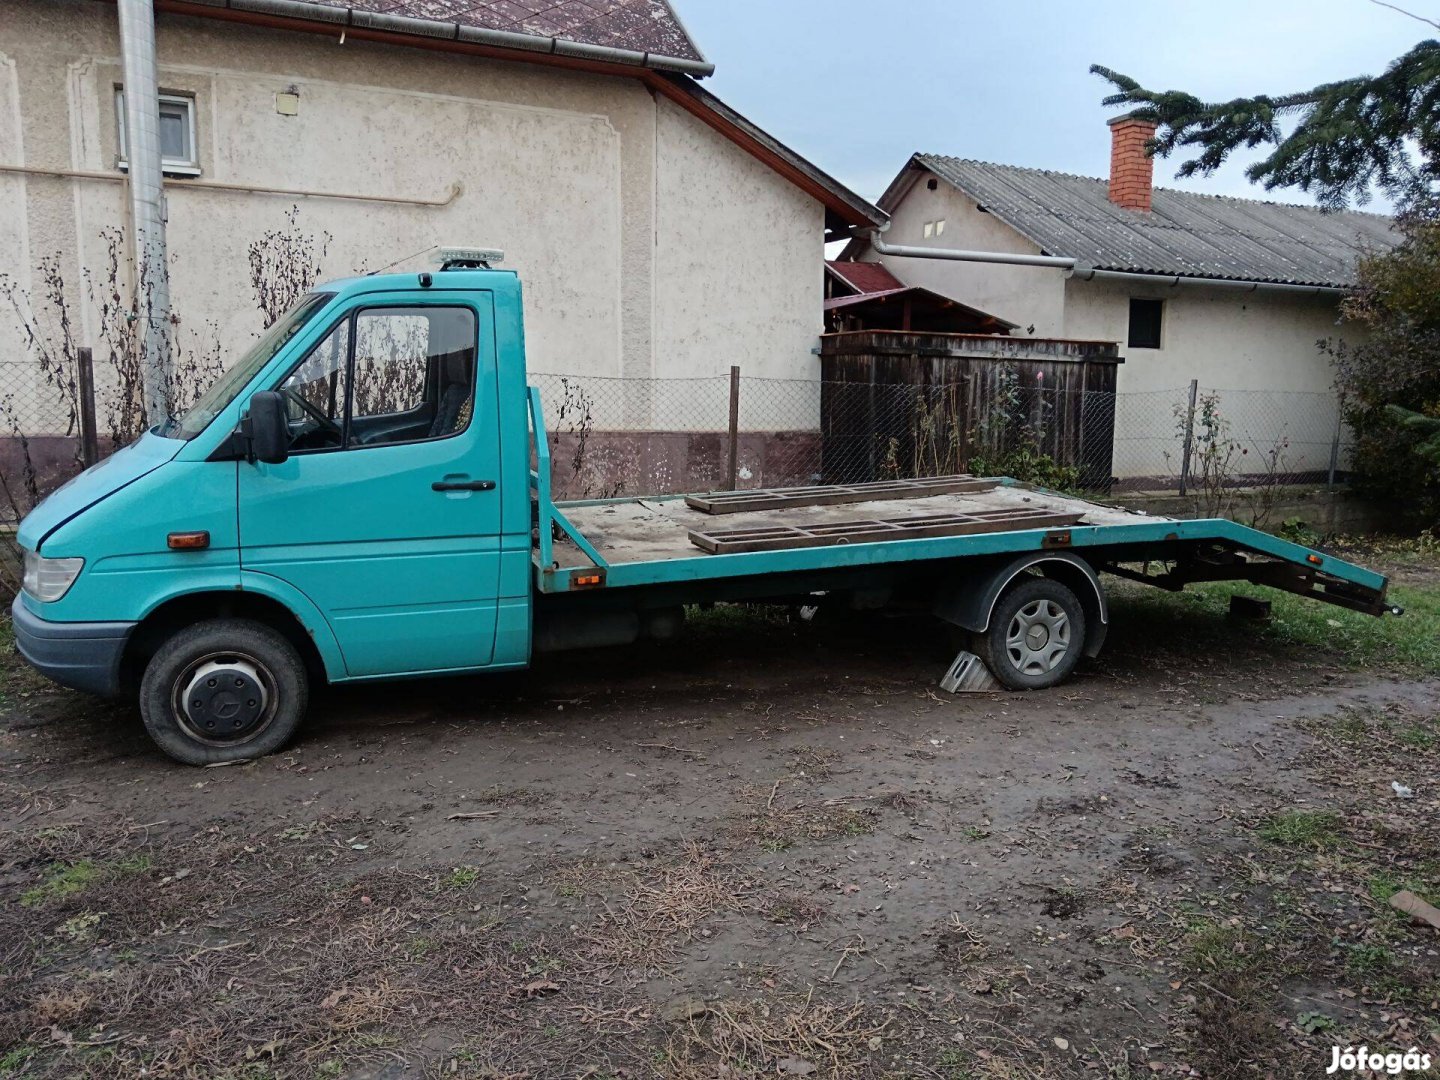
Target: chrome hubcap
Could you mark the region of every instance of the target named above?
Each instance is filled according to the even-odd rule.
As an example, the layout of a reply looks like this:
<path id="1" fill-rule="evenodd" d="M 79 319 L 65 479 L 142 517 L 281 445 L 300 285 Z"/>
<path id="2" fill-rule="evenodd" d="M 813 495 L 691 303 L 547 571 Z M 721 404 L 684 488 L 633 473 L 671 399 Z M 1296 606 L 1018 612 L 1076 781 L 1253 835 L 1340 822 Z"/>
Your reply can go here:
<path id="1" fill-rule="evenodd" d="M 1065 658 L 1071 646 L 1071 623 L 1064 609 L 1051 600 L 1035 600 L 1021 608 L 1013 618 L 1007 632 L 1006 649 L 1009 659 L 1017 671 L 1027 675 L 1042 675 L 1054 670 Z"/>
<path id="2" fill-rule="evenodd" d="M 192 663 L 175 683 L 174 707 L 177 718 L 192 738 L 211 745 L 229 744 L 252 738 L 268 726 L 273 715 L 274 683 L 267 669 L 253 658 L 235 653 L 205 657 Z"/>

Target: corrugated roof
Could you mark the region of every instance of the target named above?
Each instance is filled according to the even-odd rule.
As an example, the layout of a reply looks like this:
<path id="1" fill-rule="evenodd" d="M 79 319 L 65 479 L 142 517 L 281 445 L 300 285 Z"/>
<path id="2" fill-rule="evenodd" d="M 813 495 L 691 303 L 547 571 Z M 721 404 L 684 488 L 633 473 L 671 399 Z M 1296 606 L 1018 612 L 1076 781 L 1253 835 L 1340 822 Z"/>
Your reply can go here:
<path id="1" fill-rule="evenodd" d="M 691 74 L 704 76 L 713 70 L 667 0 L 403 0 L 197 0 L 203 5 L 296 18 L 313 17 L 345 24 L 425 37 L 444 37 L 524 50 L 559 51 L 586 57 L 585 49 L 619 50 L 634 56 L 621 61 L 662 67 L 668 59 Z"/>
<path id="2" fill-rule="evenodd" d="M 935 173 L 1050 254 L 1077 259 L 1082 266 L 1117 271 L 1338 287 L 1355 285 L 1355 262 L 1362 251 L 1392 247 L 1398 240 L 1389 217 L 1353 211 L 1323 212 L 1316 208 L 1155 188 L 1150 212 L 1128 210 L 1109 202 L 1105 179 L 928 154 L 916 154 L 911 164 Z M 883 197 L 879 205 L 888 211 L 894 209 Z"/>
<path id="3" fill-rule="evenodd" d="M 904 285 L 883 264 L 871 262 L 839 261 L 831 260 L 826 263 L 827 268 L 842 281 L 861 294 L 885 292 L 904 289 Z"/>

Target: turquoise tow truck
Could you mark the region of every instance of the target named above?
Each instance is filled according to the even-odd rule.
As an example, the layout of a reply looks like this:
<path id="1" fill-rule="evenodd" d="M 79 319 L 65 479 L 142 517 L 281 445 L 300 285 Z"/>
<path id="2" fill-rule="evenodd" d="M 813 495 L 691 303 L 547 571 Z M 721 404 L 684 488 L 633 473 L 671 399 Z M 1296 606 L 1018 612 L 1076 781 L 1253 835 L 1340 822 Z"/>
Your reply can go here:
<path id="1" fill-rule="evenodd" d="M 537 652 L 620 644 L 681 633 L 687 605 L 726 602 L 925 608 L 968 635 L 972 651 L 1005 687 L 1030 690 L 1055 685 L 1101 648 L 1109 620 L 1102 571 L 1176 590 L 1193 581 L 1236 580 L 1260 583 L 1375 615 L 1390 612 L 1383 575 L 1225 520 L 1178 521 L 1137 514 L 996 478 L 957 477 L 671 497 L 556 503 L 551 497 L 549 452 L 539 391 L 527 385 L 521 285 L 515 273 L 491 268 L 495 253 L 449 250 L 437 271 L 363 277 L 319 286 L 279 320 L 192 406 L 57 490 L 21 522 L 25 585 L 11 607 L 19 652 L 58 683 L 100 695 L 137 695 L 143 721 L 159 748 L 182 763 L 209 764 L 252 758 L 281 748 L 304 718 L 311 685 L 523 669 Z"/>

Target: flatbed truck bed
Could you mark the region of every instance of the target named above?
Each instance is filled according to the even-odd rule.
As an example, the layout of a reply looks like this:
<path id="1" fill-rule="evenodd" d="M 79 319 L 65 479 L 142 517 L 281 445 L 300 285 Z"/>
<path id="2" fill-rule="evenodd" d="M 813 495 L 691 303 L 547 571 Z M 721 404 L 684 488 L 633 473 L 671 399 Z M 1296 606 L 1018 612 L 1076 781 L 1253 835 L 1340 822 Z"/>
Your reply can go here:
<path id="1" fill-rule="evenodd" d="M 1164 588 L 1180 588 L 1195 580 L 1236 580 L 1264 584 L 1371 614 L 1398 613 L 1386 600 L 1388 582 L 1384 575 L 1227 519 L 1173 520 L 997 478 L 991 490 L 927 496 L 907 496 L 839 505 L 805 505 L 724 515 L 725 528 L 843 522 L 855 519 L 1025 509 L 1052 511 L 1058 515 L 1079 515 L 1078 523 L 1060 528 L 1039 528 L 717 555 L 702 552 L 689 537 L 717 520 L 689 506 L 684 495 L 557 502 L 551 499 L 549 449 L 541 427 L 534 438 L 537 469 L 531 473 L 537 504 L 536 540 L 533 552 L 537 592 L 555 595 L 589 587 L 636 588 L 723 579 L 767 577 L 903 563 L 933 563 L 952 568 L 969 559 L 994 559 L 1036 552 L 1073 551 L 1098 568 Z M 1126 567 L 1150 563 L 1181 564 L 1182 569 L 1154 575 Z M 543 417 L 539 391 L 531 387 L 532 425 Z"/>

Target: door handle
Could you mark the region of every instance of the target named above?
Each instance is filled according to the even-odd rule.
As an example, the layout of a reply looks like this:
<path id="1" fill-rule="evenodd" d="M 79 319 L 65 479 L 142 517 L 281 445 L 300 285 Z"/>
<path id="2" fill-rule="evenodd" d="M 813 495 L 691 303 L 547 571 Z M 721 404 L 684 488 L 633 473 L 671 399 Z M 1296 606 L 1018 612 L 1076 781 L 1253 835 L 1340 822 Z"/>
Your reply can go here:
<path id="1" fill-rule="evenodd" d="M 458 482 L 440 481 L 434 482 L 431 486 L 433 491 L 438 492 L 467 491 L 485 491 L 494 490 L 497 486 L 495 481 L 482 480 L 484 481 L 462 481 Z"/>

